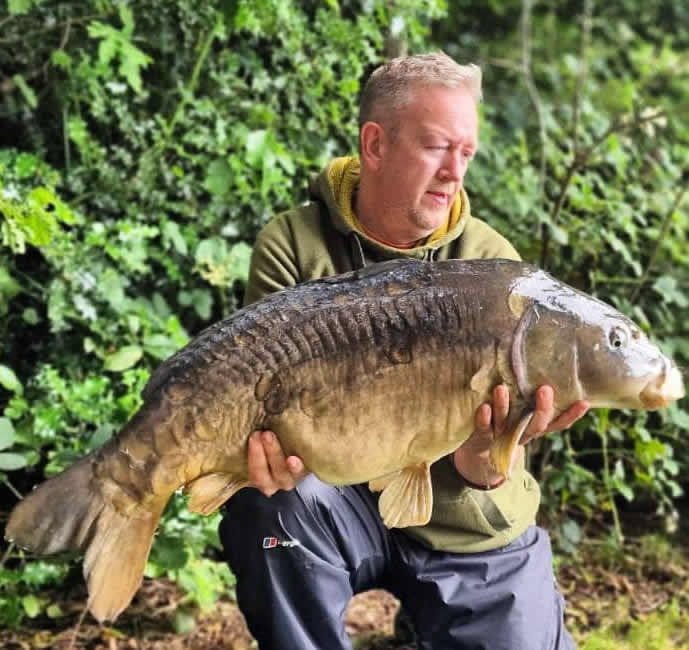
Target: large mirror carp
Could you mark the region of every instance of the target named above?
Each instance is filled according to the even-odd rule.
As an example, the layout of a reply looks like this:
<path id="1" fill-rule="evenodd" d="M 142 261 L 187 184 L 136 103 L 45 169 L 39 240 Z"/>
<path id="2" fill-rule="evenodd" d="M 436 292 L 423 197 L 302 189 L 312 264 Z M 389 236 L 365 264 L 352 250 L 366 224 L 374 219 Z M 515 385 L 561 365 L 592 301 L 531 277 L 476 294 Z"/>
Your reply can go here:
<path id="1" fill-rule="evenodd" d="M 118 435 L 62 473 L 40 485 L 13 509 L 5 535 L 22 547 L 44 554 L 67 550 L 84 551 L 84 573 L 89 589 L 88 608 L 99 621 L 112 620 L 127 606 L 140 585 L 156 527 L 169 497 L 182 485 L 190 495 L 189 509 L 208 515 L 247 483 L 247 438 L 254 430 L 272 429 L 286 453 L 300 456 L 308 469 L 330 484 L 368 483 L 381 492 L 378 508 L 388 528 L 427 523 L 433 509 L 429 465 L 457 448 L 471 435 L 475 409 L 490 398 L 493 387 L 502 381 L 509 387 L 511 408 L 505 432 L 496 442 L 491 455 L 498 470 L 505 474 L 531 414 L 535 389 L 546 382 L 553 386 L 558 411 L 583 398 L 595 407 L 656 409 L 684 396 L 681 373 L 633 322 L 613 308 L 558 281 L 531 265 L 507 260 L 444 261 L 435 263 L 396 259 L 357 271 L 305 283 L 265 298 L 205 330 L 155 370 L 143 392 L 144 405 Z"/>

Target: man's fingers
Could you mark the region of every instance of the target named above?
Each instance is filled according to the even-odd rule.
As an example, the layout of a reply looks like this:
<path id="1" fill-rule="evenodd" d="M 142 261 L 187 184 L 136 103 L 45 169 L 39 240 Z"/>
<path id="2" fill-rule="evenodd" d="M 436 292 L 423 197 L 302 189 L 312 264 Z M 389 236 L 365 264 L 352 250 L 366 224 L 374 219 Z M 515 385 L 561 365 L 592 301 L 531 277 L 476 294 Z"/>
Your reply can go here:
<path id="1" fill-rule="evenodd" d="M 521 442 L 525 444 L 531 440 L 544 434 L 554 417 L 554 392 L 552 387 L 548 385 L 543 385 L 536 390 L 536 407 L 531 422 L 522 436 Z"/>
<path id="2" fill-rule="evenodd" d="M 510 401 L 508 388 L 503 383 L 494 388 L 493 393 L 493 397 L 492 416 L 493 420 L 492 424 L 495 434 L 499 434 L 503 432 L 505 423 L 509 412 L 509 405 Z"/>
<path id="3" fill-rule="evenodd" d="M 286 460 L 287 468 L 290 473 L 294 479 L 298 481 L 304 477 L 307 473 L 305 469 L 303 461 L 299 457 L 295 456 L 289 456 Z"/>
<path id="4" fill-rule="evenodd" d="M 272 477 L 278 488 L 286 490 L 292 489 L 296 484 L 294 478 L 288 468 L 285 456 L 279 441 L 272 431 L 265 431 L 261 433 L 261 438 Z"/>
<path id="5" fill-rule="evenodd" d="M 558 431 L 569 427 L 586 414 L 586 413 L 590 407 L 590 403 L 584 400 L 582 400 L 575 403 L 550 423 L 546 430 L 548 432 Z"/>
<path id="6" fill-rule="evenodd" d="M 490 432 L 492 428 L 491 426 L 492 416 L 492 409 L 490 404 L 484 403 L 476 410 L 475 416 L 474 433 L 483 433 Z"/>
<path id="7" fill-rule="evenodd" d="M 248 444 L 248 455 L 247 459 L 248 469 L 248 476 L 250 483 L 265 495 L 270 496 L 275 493 L 278 489 L 272 478 L 261 436 L 261 432 L 255 432 L 249 437 Z"/>

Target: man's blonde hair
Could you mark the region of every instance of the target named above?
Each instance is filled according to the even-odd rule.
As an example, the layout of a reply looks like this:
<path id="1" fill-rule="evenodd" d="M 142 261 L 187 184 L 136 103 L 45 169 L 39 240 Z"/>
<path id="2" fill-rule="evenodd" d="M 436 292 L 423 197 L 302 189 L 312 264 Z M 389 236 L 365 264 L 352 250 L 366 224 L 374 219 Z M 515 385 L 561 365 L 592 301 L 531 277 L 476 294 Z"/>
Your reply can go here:
<path id="1" fill-rule="evenodd" d="M 450 88 L 465 87 L 469 89 L 477 104 L 482 98 L 481 82 L 482 76 L 480 68 L 474 64 L 461 65 L 442 52 L 434 52 L 425 54 L 394 58 L 376 69 L 365 84 L 360 101 L 359 122 L 360 127 L 367 121 L 385 122 L 387 118 L 393 117 L 392 129 L 396 124 L 395 114 L 410 101 L 412 89 L 427 86 L 442 86 Z"/>

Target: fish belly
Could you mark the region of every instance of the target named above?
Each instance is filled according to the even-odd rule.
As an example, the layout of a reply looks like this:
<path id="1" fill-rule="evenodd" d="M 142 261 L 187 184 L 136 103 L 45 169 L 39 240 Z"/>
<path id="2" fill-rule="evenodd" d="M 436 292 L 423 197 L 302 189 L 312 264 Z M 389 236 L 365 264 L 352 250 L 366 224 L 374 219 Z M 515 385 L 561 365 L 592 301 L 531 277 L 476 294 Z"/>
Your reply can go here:
<path id="1" fill-rule="evenodd" d="M 379 363 L 373 372 L 366 360 L 360 358 L 337 363 L 304 365 L 291 381 L 301 386 L 285 411 L 271 417 L 266 423 L 279 437 L 286 453 L 300 455 L 308 469 L 325 481 L 334 484 L 352 484 L 368 481 L 413 464 L 434 461 L 460 446 L 472 432 L 476 396 L 472 394 L 461 372 L 461 364 L 446 363 L 438 354 L 419 354 L 407 363 Z"/>

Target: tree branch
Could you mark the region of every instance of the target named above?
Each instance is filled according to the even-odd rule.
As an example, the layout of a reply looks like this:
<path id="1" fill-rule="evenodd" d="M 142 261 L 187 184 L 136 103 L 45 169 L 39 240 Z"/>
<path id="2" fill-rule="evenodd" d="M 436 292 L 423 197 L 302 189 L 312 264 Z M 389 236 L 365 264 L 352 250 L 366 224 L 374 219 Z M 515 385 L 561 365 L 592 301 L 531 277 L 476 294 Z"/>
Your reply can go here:
<path id="1" fill-rule="evenodd" d="M 574 152 L 573 158 L 560 184 L 557 198 L 550 217 L 550 222 L 555 224 L 559 218 L 569 186 L 575 173 L 580 169 L 584 167 L 597 148 L 611 135 L 631 128 L 635 128 L 645 123 L 653 121 L 667 114 L 663 109 L 651 114 L 624 121 L 620 119 L 615 119 L 604 132 L 595 139 L 586 149 Z M 541 254 L 541 265 L 543 266 L 547 257 L 549 239 L 545 238 Z"/>
<path id="2" fill-rule="evenodd" d="M 31 80 L 46 72 L 51 63 L 51 58 L 48 58 L 39 68 L 35 68 L 30 73 L 23 75 L 25 80 Z M 8 94 L 16 90 L 17 85 L 13 77 L 9 77 L 0 82 L 0 94 Z M 71 20 L 67 20 L 65 24 L 66 28 L 61 40 L 58 50 L 63 50 L 68 41 L 71 29 Z"/>
<path id="3" fill-rule="evenodd" d="M 63 22 L 46 25 L 40 29 L 29 32 L 23 33 L 19 36 L 10 38 L 0 39 L 0 44 L 25 43 L 32 37 L 64 27 L 68 27 L 73 24 L 83 23 L 95 19 L 103 18 L 115 12 L 113 11 L 108 11 L 97 14 L 89 15 L 73 18 L 69 18 Z M 5 21 L 0 21 L 1 28 Z"/>

